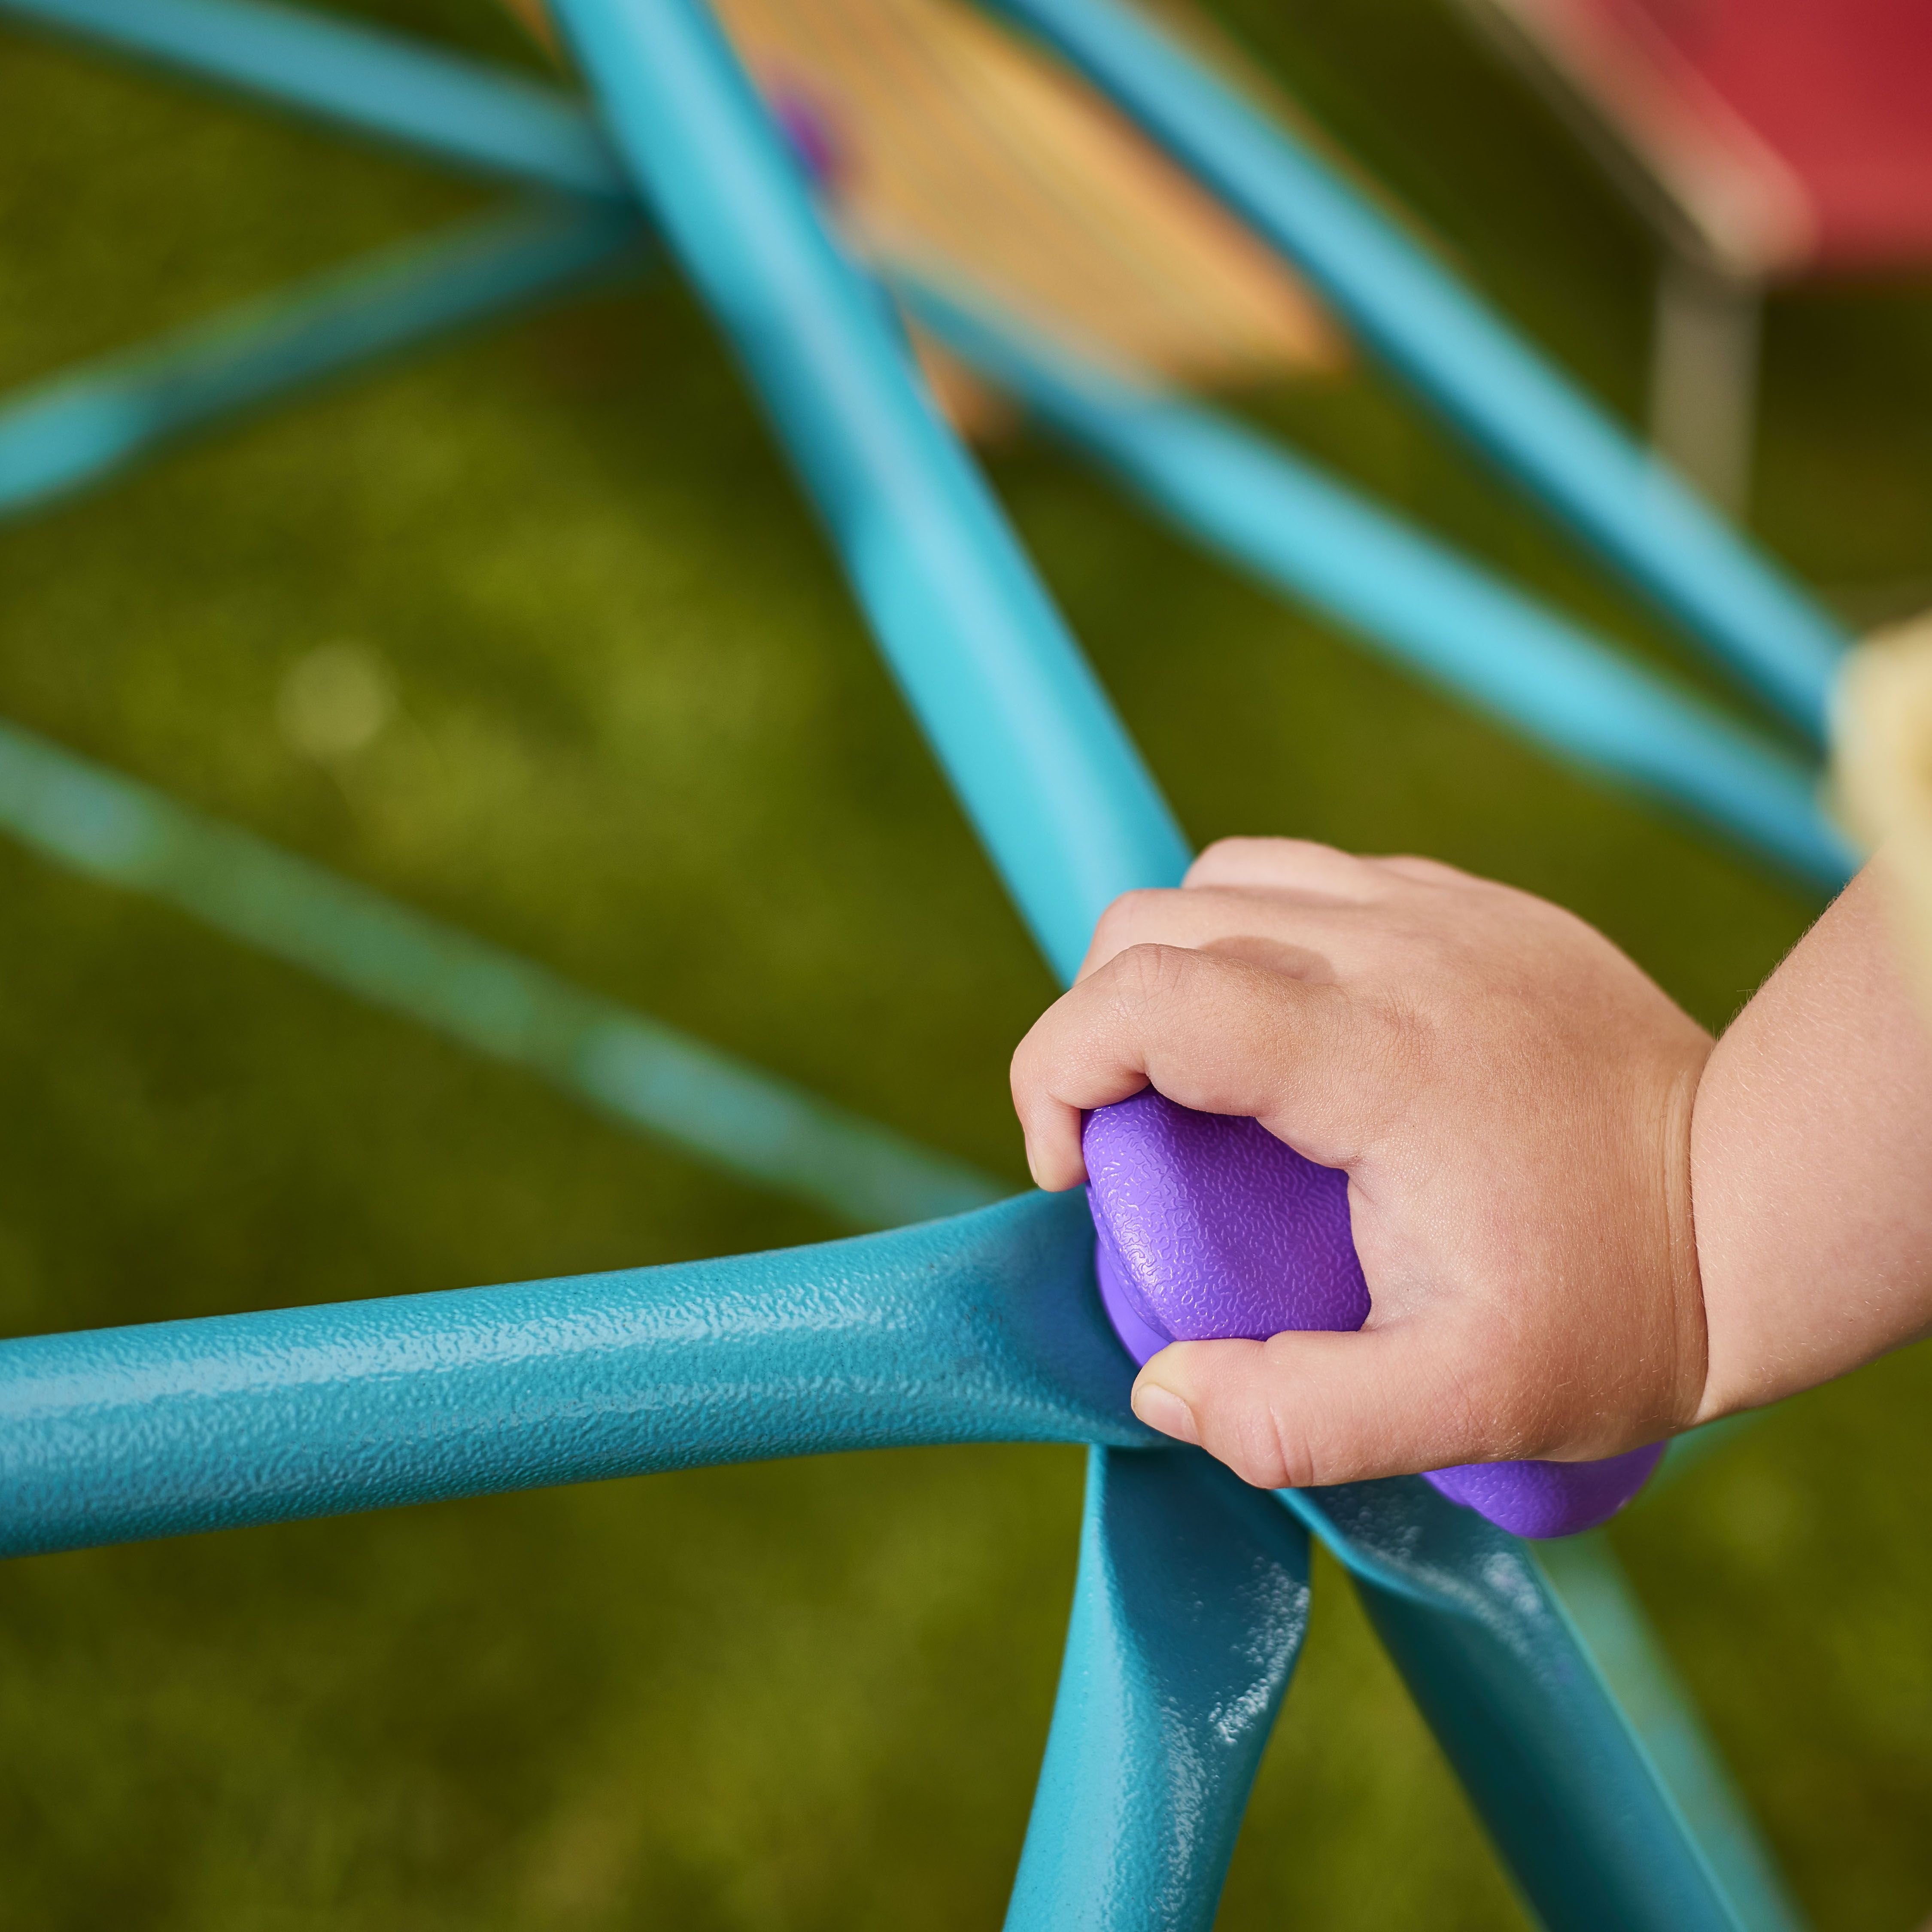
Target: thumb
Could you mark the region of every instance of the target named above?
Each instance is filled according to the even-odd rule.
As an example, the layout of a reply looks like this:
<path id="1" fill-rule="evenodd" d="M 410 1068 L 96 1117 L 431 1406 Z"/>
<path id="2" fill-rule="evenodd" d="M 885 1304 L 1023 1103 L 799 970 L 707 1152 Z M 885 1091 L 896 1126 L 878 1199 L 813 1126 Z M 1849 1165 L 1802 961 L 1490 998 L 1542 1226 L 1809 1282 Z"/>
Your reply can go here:
<path id="1" fill-rule="evenodd" d="M 1250 1484 L 1264 1488 L 1316 1486 L 1435 1469 L 1485 1458 L 1511 1435 L 1510 1405 L 1494 1377 L 1494 1350 L 1480 1354 L 1437 1322 L 1402 1322 L 1354 1333 L 1290 1332 L 1262 1341 L 1231 1340 L 1174 1342 L 1150 1358 L 1132 1389 L 1133 1409 L 1149 1426 L 1204 1448 Z M 1475 1393 L 1495 1388 L 1501 1400 L 1489 1406 Z"/>

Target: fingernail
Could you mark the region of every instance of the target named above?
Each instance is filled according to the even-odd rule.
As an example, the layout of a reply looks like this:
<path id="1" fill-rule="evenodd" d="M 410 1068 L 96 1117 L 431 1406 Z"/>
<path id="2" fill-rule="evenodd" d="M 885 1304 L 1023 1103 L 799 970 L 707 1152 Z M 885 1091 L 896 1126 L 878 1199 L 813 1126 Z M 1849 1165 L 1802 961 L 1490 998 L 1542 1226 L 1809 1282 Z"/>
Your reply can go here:
<path id="1" fill-rule="evenodd" d="M 1130 1399 L 1135 1414 L 1146 1424 L 1166 1435 L 1188 1444 L 1198 1445 L 1200 1438 L 1192 1412 L 1186 1402 L 1170 1390 L 1156 1382 L 1144 1380 L 1136 1384 Z"/>

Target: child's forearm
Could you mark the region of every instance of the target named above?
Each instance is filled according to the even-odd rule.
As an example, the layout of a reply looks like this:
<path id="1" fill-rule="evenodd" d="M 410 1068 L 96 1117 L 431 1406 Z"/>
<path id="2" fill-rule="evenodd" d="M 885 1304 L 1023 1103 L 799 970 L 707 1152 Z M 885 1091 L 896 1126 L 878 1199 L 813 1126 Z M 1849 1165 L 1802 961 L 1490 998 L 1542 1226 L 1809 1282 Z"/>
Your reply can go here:
<path id="1" fill-rule="evenodd" d="M 1700 1081 L 1692 1131 L 1693 1210 L 1711 1357 L 1700 1420 L 1768 1402 L 1833 1377 L 1932 1329 L 1932 1042 L 1908 987 L 1886 918 L 1882 861 L 1862 874 L 1812 929 L 1721 1038 Z"/>

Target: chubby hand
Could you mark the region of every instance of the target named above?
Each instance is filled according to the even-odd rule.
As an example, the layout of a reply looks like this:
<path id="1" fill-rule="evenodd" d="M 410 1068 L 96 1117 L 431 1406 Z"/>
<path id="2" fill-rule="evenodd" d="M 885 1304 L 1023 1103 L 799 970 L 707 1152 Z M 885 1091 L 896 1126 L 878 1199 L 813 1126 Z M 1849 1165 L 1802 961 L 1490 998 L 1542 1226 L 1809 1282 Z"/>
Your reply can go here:
<path id="1" fill-rule="evenodd" d="M 1082 1182 L 1081 1116 L 1150 1085 L 1185 1107 L 1253 1118 L 1307 1158 L 1347 1172 L 1353 1233 L 1373 1306 L 1360 1334 L 1286 1333 L 1268 1340 L 1176 1342 L 1148 1361 L 1134 1387 L 1135 1410 L 1154 1427 L 1204 1447 L 1256 1485 L 1318 1485 L 1493 1460 L 1598 1458 L 1658 1440 L 1698 1418 L 1708 1348 L 1690 1206 L 1692 1105 L 1712 1040 L 1629 959 L 1582 921 L 1535 897 L 1420 858 L 1360 858 L 1302 841 L 1237 838 L 1210 848 L 1178 890 L 1129 893 L 1102 916 L 1077 984 L 1038 1021 L 1015 1054 L 1011 1082 L 1034 1178 L 1049 1190 Z"/>

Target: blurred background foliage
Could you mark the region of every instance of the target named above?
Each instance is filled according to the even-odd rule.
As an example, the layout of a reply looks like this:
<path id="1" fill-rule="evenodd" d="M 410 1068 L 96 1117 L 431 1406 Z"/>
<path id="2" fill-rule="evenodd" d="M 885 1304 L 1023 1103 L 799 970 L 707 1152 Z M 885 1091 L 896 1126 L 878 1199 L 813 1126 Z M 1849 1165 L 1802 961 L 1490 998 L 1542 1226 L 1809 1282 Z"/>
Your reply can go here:
<path id="1" fill-rule="evenodd" d="M 660 273 L 369 375 L 178 451 L 110 488 L 0 530 L 0 712 L 488 936 L 1021 1182 L 1005 1058 L 1052 990 L 906 719 L 734 372 L 674 278 Z M 0 1578 L 0 1927 L 29 1928 L 987 1928 L 999 1922 L 1044 1736 L 1074 1565 L 1078 1456 L 1045 1448 L 920 1452 L 707 1472 L 14 1563 Z M 546 1276 L 820 1238 L 833 1231 L 146 904 L 67 877 L 0 843 L 0 1322 L 12 1334 Z M 1722 1024 L 1816 910 L 1749 865 L 1582 784 L 1178 545 L 1050 449 L 1022 440 L 994 458 L 994 480 L 1194 838 L 1270 831 L 1433 854 L 1554 896 L 1604 926 L 1706 1022 Z M 1924 1452 L 1932 1364 L 1917 1349 L 1786 1408 L 1617 1528 L 1616 1543 L 1810 1908 L 1828 1932 L 1906 1926 L 1932 1905 L 1932 1460 Z M 454 215 L 483 196 L 431 170 L 8 28 L 0 41 L 0 380 L 19 382 Z M 1648 328 L 1648 247 L 1558 129 L 1432 0 L 1222 0 L 1223 23 L 1516 320 L 1627 418 L 1638 406 Z M 1322 1564 L 1312 1635 L 1236 1857 L 1222 1924 L 1459 1928 L 1521 1924 L 1493 1860 L 1337 1574 Z M 1756 520 L 1766 541 L 1859 621 L 1932 597 L 1932 289 L 1814 289 L 1772 303 Z M 1645 652 L 1676 653 L 1522 507 L 1361 369 L 1250 399 L 1253 415 Z M 289 692 L 326 649 L 394 695 L 358 749 L 289 728 Z M 534 58 L 485 0 L 386 0 L 362 10 L 510 61 Z"/>

